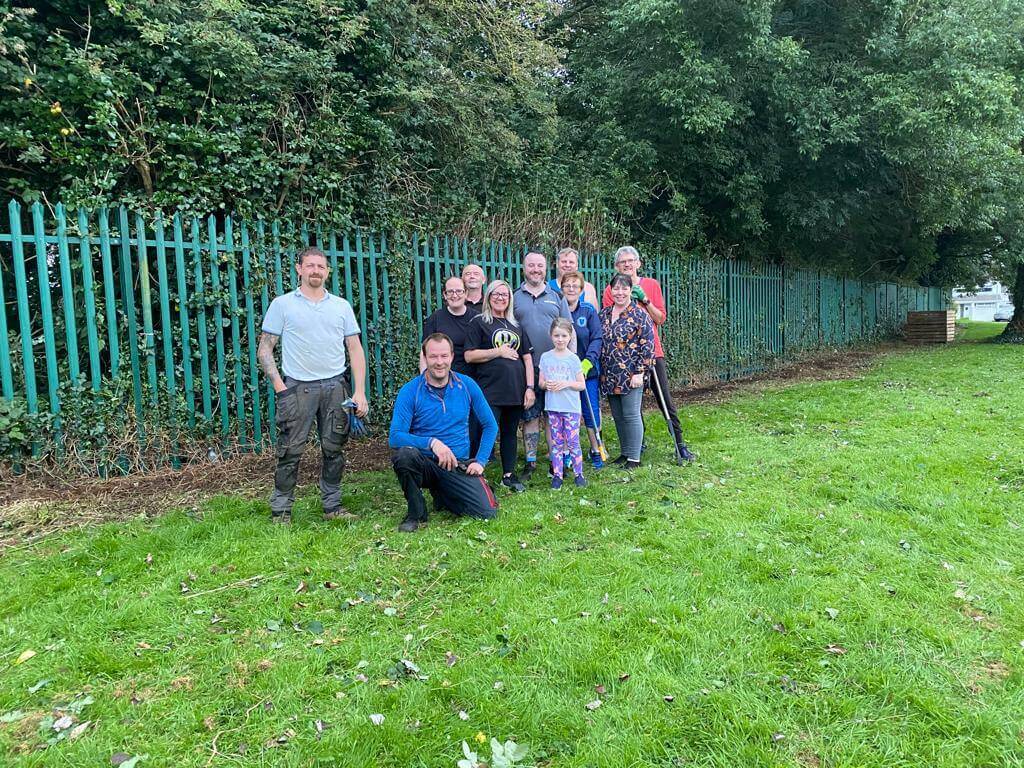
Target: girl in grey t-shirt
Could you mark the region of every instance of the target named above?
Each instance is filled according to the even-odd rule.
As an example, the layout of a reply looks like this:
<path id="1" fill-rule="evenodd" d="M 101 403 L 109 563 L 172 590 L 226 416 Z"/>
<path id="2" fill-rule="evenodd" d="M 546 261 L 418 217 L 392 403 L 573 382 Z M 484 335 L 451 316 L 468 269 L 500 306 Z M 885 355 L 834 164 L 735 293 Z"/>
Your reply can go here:
<path id="1" fill-rule="evenodd" d="M 570 455 L 577 487 L 582 487 L 587 484 L 583 474 L 583 461 L 580 438 L 581 405 L 580 394 L 586 387 L 580 358 L 568 349 L 573 333 L 571 320 L 559 317 L 552 322 L 550 333 L 554 348 L 542 354 L 539 363 L 539 385 L 545 392 L 545 407 L 549 422 L 551 438 L 550 457 L 552 464 L 552 488 L 558 489 L 562 486 L 564 469 L 564 455 Z"/>

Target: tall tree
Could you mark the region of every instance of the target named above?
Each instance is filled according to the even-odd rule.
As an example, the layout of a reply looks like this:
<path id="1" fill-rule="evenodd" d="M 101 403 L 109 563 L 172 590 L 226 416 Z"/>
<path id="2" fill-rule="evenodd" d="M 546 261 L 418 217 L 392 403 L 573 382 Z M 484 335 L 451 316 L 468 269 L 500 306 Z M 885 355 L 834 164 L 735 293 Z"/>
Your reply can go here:
<path id="1" fill-rule="evenodd" d="M 597 146 L 590 171 L 605 175 L 620 216 L 628 217 L 639 237 L 706 247 L 720 253 L 827 264 L 867 274 L 888 272 L 917 278 L 938 260 L 938 236 L 949 230 L 994 234 L 993 223 L 1004 216 L 1022 169 L 1019 147 L 1024 133 L 1020 84 L 1024 8 L 1007 0 L 898 1 L 860 0 L 839 4 L 814 0 L 625 0 L 570 0 L 558 23 L 566 42 L 571 83 L 562 100 L 577 149 L 587 142 Z"/>

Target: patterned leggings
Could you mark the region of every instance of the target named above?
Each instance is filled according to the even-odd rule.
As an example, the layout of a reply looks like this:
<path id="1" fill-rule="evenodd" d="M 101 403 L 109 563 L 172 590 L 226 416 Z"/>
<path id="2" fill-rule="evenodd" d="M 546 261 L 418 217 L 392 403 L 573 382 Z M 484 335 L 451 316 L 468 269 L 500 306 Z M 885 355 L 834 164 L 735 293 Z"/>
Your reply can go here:
<path id="1" fill-rule="evenodd" d="M 580 414 L 548 411 L 548 417 L 552 442 L 550 453 L 553 474 L 560 479 L 563 475 L 564 461 L 562 457 L 567 454 L 571 456 L 574 474 L 581 477 L 583 473 L 583 460 L 580 442 L 580 426 L 581 418 Z"/>

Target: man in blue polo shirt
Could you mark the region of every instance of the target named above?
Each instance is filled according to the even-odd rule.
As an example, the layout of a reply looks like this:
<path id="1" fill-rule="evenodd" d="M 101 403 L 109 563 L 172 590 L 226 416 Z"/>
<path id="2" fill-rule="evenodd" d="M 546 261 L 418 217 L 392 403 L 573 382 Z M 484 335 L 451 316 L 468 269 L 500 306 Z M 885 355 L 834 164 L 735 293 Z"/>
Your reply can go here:
<path id="1" fill-rule="evenodd" d="M 322 466 L 320 484 L 325 520 L 355 518 L 342 507 L 340 484 L 344 466 L 344 446 L 349 436 L 349 414 L 345 406 L 349 396 L 344 378 L 347 362 L 351 364 L 353 391 L 351 396 L 358 416 L 364 417 L 369 409 L 365 393 L 365 356 L 360 339 L 360 331 L 351 306 L 345 299 L 326 292 L 325 285 L 329 270 L 325 254 L 317 248 L 307 248 L 297 255 L 296 271 L 300 281 L 299 288 L 273 299 L 263 321 L 257 356 L 262 369 L 276 392 L 277 464 L 270 504 L 273 522 L 290 523 L 299 464 L 315 420 L 322 448 Z M 276 366 L 274 348 L 281 340 L 283 377 Z"/>
<path id="2" fill-rule="evenodd" d="M 492 491 L 482 475 L 498 432 L 497 423 L 480 387 L 471 378 L 452 372 L 454 345 L 449 337 L 441 333 L 433 333 L 424 340 L 421 349 L 426 366 L 423 373 L 402 386 L 396 398 L 389 434 L 393 467 L 407 501 L 408 511 L 398 531 L 413 532 L 427 523 L 427 511 L 421 488 L 429 488 L 433 497 L 435 510 L 445 508 L 456 514 L 486 519 L 494 517 L 498 506 Z M 482 425 L 482 435 L 475 455 L 470 455 L 469 422 L 472 413 Z"/>

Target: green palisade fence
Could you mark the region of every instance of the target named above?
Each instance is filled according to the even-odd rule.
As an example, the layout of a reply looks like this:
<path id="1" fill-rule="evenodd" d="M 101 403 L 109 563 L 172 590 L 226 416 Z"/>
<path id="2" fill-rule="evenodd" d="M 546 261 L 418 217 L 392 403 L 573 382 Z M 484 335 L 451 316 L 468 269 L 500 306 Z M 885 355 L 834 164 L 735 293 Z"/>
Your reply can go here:
<path id="1" fill-rule="evenodd" d="M 416 347 L 424 318 L 441 304 L 444 279 L 470 261 L 480 263 L 489 279 L 500 277 L 518 285 L 520 260 L 526 249 L 521 245 L 420 233 L 335 232 L 284 221 L 237 221 L 228 216 L 146 216 L 126 209 L 70 210 L 11 202 L 0 222 L 0 390 L 7 407 L 48 423 L 48 444 L 33 443 L 25 452 L 59 454 L 70 433 L 91 422 L 90 445 L 97 450 L 121 437 L 105 466 L 139 466 L 125 458 L 125 433 L 137 453 L 151 455 L 150 462 L 178 462 L 193 443 L 259 451 L 274 438 L 275 396 L 257 369 L 256 350 L 262 317 L 273 297 L 296 286 L 294 254 L 306 244 L 317 244 L 327 255 L 332 268 L 331 289 L 351 302 L 361 325 L 368 366 L 367 390 L 380 425 L 389 419 L 387 407 L 401 383 L 415 371 Z M 865 281 L 811 270 L 658 254 L 645 256 L 644 271 L 662 284 L 670 317 L 661 332 L 674 379 L 686 383 L 743 377 L 815 349 L 844 346 L 896 335 L 910 310 L 946 308 L 945 290 Z M 612 271 L 609 254 L 582 254 L 581 271 L 601 291 Z M 82 404 L 118 409 L 115 421 L 82 421 Z"/>

